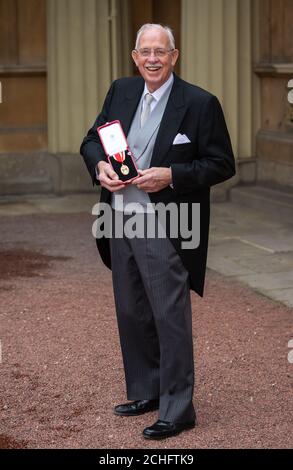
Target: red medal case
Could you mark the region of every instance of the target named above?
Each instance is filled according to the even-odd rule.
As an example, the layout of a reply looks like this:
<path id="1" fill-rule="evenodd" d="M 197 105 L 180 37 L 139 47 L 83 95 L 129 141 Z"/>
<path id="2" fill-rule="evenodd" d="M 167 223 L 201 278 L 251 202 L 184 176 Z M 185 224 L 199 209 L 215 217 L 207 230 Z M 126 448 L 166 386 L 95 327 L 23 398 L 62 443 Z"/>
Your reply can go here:
<path id="1" fill-rule="evenodd" d="M 121 181 L 129 183 L 138 175 L 137 169 L 134 158 L 128 144 L 120 122 L 119 120 L 115 120 L 98 127 L 97 130 L 99 137 L 104 149 L 104 151 L 107 156 L 109 162 Z M 123 148 L 119 151 L 111 155 L 108 152 L 106 148 L 107 146 L 104 140 L 103 135 L 103 129 L 114 124 L 119 125 L 120 137 L 123 137 Z"/>

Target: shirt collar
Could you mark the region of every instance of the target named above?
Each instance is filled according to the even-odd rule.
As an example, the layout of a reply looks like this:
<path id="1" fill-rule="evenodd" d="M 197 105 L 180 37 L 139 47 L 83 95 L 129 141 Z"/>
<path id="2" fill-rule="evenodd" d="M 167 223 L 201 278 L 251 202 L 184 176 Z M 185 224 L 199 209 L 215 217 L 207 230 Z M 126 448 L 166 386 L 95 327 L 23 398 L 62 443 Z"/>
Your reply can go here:
<path id="1" fill-rule="evenodd" d="M 151 94 L 157 102 L 158 101 L 159 101 L 162 96 L 167 89 L 172 86 L 174 80 L 174 76 L 172 72 L 170 76 L 168 79 L 162 86 L 152 93 Z M 147 87 L 146 83 L 145 84 L 142 99 L 147 93 L 151 93 L 150 92 Z"/>

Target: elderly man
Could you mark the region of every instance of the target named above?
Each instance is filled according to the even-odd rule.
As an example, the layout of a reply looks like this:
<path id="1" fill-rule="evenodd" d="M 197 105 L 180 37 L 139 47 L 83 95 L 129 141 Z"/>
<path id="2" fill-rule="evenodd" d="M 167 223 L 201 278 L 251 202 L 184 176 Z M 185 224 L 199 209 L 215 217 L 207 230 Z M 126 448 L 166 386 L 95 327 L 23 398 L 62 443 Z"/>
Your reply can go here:
<path id="1" fill-rule="evenodd" d="M 102 185 L 101 202 L 111 204 L 113 215 L 119 210 L 125 224 L 133 212 L 126 209 L 137 202 L 137 210 L 144 217 L 156 203 L 175 204 L 180 214 L 182 204 L 188 207 L 189 224 L 195 222 L 191 218 L 193 205 L 200 205 L 200 220 L 195 221 L 200 231 L 200 243 L 195 247 L 184 247 L 181 233 L 175 238 L 170 236 L 172 221 L 164 229 L 167 236 L 144 237 L 104 237 L 96 240 L 103 262 L 112 270 L 113 284 L 119 332 L 125 372 L 128 402 L 114 407 L 115 414 L 122 416 L 135 416 L 158 409 L 158 421 L 143 430 L 143 437 L 151 439 L 160 439 L 172 436 L 195 426 L 196 416 L 193 404 L 194 370 L 190 289 L 203 296 L 208 240 L 210 187 L 233 176 L 235 172 L 234 160 L 229 137 L 221 107 L 216 97 L 204 90 L 181 80 L 172 72 L 179 55 L 170 28 L 155 24 L 146 24 L 139 29 L 132 56 L 141 76 L 116 80 L 110 88 L 102 110 L 81 145 L 81 152 L 94 183 Z M 138 168 L 138 175 L 128 184 L 121 180 L 108 162 L 96 130 L 98 126 L 119 119 Z"/>

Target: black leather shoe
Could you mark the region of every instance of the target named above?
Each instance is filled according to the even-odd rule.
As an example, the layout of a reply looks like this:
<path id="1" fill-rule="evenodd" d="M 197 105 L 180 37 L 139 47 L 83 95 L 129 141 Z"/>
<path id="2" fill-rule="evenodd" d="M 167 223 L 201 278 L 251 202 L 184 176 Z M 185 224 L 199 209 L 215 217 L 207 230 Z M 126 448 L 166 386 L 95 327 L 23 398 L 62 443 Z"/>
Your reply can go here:
<path id="1" fill-rule="evenodd" d="M 139 400 L 124 404 L 118 405 L 114 408 L 114 412 L 116 415 L 125 416 L 132 416 L 141 415 L 148 412 L 156 410 L 159 408 L 159 399 L 156 399 L 152 400 Z"/>
<path id="2" fill-rule="evenodd" d="M 148 439 L 162 439 L 174 436 L 180 434 L 182 431 L 194 428 L 196 423 L 194 421 L 186 423 L 175 423 L 159 420 L 152 425 L 152 426 L 145 428 L 143 432 L 143 436 Z"/>

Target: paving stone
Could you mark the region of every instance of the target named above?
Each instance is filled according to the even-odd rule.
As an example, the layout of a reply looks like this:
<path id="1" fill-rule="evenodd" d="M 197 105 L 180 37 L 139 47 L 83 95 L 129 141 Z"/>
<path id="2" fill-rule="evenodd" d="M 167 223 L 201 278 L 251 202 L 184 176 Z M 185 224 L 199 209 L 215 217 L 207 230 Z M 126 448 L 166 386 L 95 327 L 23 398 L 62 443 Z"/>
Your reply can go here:
<path id="1" fill-rule="evenodd" d="M 267 273 L 280 272 L 284 272 L 293 270 L 293 251 L 292 253 L 292 257 L 288 257 L 288 253 L 282 254 L 284 253 L 276 254 L 264 253 L 258 256 L 245 258 L 240 256 L 236 261 L 238 264 L 245 268 L 251 269 L 253 271 L 257 273 L 261 273 L 265 272 Z"/>
<path id="2" fill-rule="evenodd" d="M 283 303 L 289 307 L 293 307 L 293 288 L 288 288 L 290 289 L 283 288 L 285 289 L 274 289 L 270 291 L 270 297 Z"/>
<path id="3" fill-rule="evenodd" d="M 251 270 L 242 266 L 238 263 L 230 259 L 218 256 L 216 255 L 209 255 L 207 263 L 208 267 L 211 269 L 227 276 L 237 276 L 253 274 L 255 272 Z"/>
<path id="4" fill-rule="evenodd" d="M 270 290 L 286 288 L 292 288 L 293 284 L 293 270 L 289 271 L 274 273 L 266 273 L 238 276 L 238 279 L 245 282 L 249 285 L 254 288 L 258 288 L 266 290 Z"/>

